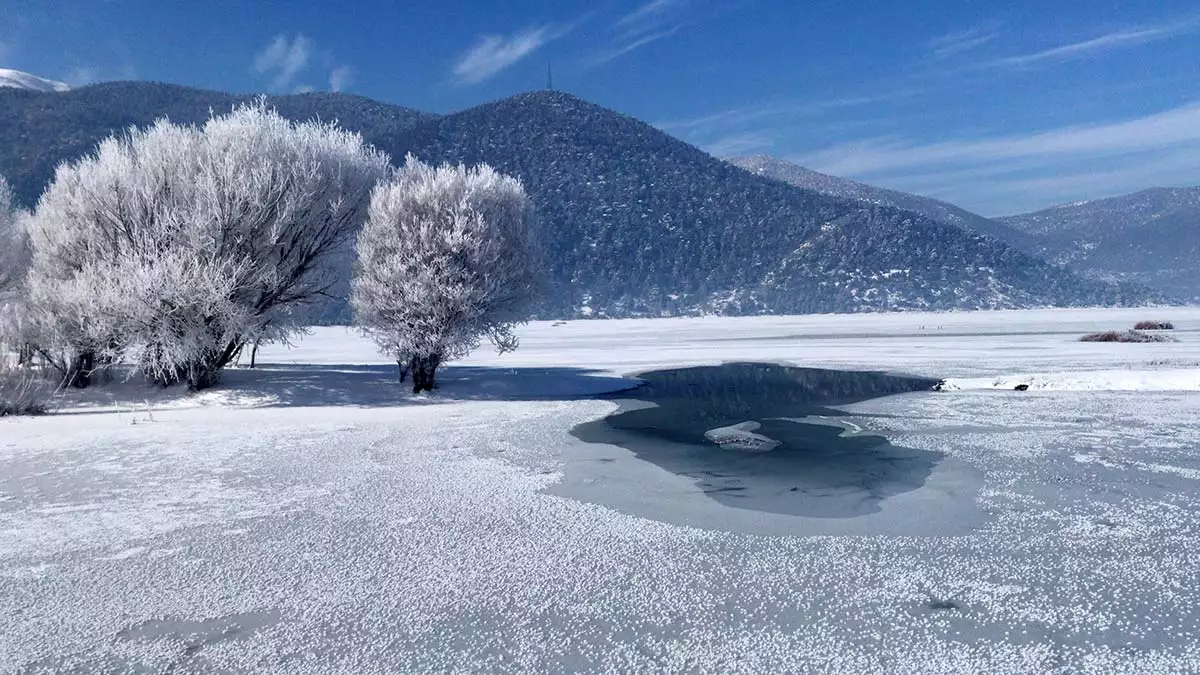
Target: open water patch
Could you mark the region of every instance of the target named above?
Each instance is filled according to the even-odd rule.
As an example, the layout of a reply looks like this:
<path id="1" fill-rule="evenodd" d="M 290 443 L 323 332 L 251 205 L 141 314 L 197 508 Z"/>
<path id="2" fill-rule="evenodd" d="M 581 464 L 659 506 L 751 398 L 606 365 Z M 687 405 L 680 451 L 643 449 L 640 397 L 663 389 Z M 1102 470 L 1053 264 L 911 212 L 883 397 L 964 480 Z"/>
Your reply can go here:
<path id="1" fill-rule="evenodd" d="M 975 471 L 939 452 L 895 446 L 884 436 L 863 430 L 850 415 L 835 408 L 885 396 L 931 390 L 938 380 L 873 372 L 825 370 L 758 363 L 729 364 L 654 371 L 638 375 L 644 386 L 620 395 L 619 408 L 607 417 L 574 427 L 571 434 L 588 444 L 579 456 L 568 458 L 564 480 L 555 492 L 653 518 L 701 526 L 766 531 L 790 531 L 798 518 L 809 522 L 800 530 L 832 533 L 894 531 L 926 533 L 927 525 L 940 532 L 947 516 L 930 513 L 967 499 L 973 512 L 973 496 L 981 480 Z M 896 520 L 923 519 L 924 524 L 913 522 L 898 528 Z M 949 529 L 959 531 L 970 526 L 960 522 Z"/>

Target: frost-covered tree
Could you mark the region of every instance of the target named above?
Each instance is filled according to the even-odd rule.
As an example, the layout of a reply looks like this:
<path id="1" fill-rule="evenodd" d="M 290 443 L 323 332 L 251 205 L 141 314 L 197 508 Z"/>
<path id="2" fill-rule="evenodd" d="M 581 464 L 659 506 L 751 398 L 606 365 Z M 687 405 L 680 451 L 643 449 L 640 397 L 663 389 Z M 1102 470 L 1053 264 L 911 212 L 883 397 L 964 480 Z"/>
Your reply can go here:
<path id="1" fill-rule="evenodd" d="M 362 219 L 371 189 L 388 171 L 388 158 L 365 144 L 360 136 L 322 122 L 291 123 L 260 103 L 237 108 L 198 127 L 173 125 L 167 121 L 103 141 L 93 155 L 60 167 L 29 222 L 34 261 L 29 277 L 30 299 L 48 325 L 46 332 L 73 355 L 68 371 L 88 371 L 100 360 L 130 357 L 152 380 L 165 384 L 183 380 L 194 390 L 211 386 L 244 344 L 265 338 L 284 338 L 300 329 L 303 306 L 320 298 L 334 281 L 327 266 L 330 258 L 346 246 Z"/>
<path id="2" fill-rule="evenodd" d="M 18 351 L 20 363 L 26 363 L 31 357 L 26 317 L 26 305 L 22 289 L 29 264 L 30 252 L 28 235 L 26 229 L 28 214 L 14 206 L 12 192 L 4 178 L 0 175 L 0 360 L 4 359 L 8 350 Z"/>
<path id="3" fill-rule="evenodd" d="M 449 165 L 431 167 L 410 156 L 391 181 L 379 185 L 372 194 L 367 221 L 357 238 L 358 267 L 350 299 L 359 325 L 372 336 L 382 351 L 396 358 L 402 380 L 411 370 L 414 392 L 433 389 L 437 367 L 444 361 L 465 356 L 487 335 L 502 353 L 517 347 L 511 328 L 526 319 L 542 272 L 531 204 L 520 181 L 482 165 L 473 168 Z"/>
<path id="4" fill-rule="evenodd" d="M 19 285 L 25 274 L 29 256 L 28 238 L 25 229 L 25 214 L 13 205 L 13 194 L 6 180 L 0 175 L 0 302 Z"/>

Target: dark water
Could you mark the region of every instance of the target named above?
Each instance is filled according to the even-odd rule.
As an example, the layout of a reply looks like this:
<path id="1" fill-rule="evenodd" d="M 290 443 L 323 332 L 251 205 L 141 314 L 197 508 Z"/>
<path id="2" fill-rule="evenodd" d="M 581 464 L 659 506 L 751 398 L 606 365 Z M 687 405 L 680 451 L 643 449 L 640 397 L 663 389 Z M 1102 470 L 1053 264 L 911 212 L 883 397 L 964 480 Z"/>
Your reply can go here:
<path id="1" fill-rule="evenodd" d="M 757 363 L 735 363 L 717 366 L 655 371 L 638 376 L 647 383 L 641 388 L 622 394 L 623 406 L 609 417 L 575 427 L 571 433 L 585 442 L 615 445 L 630 451 L 637 457 L 673 474 L 689 478 L 705 496 L 726 506 L 785 515 L 830 519 L 851 518 L 879 512 L 887 499 L 922 488 L 945 455 L 941 453 L 898 447 L 882 436 L 858 432 L 845 413 L 830 408 L 894 394 L 930 390 L 937 380 L 875 373 L 809 369 Z"/>

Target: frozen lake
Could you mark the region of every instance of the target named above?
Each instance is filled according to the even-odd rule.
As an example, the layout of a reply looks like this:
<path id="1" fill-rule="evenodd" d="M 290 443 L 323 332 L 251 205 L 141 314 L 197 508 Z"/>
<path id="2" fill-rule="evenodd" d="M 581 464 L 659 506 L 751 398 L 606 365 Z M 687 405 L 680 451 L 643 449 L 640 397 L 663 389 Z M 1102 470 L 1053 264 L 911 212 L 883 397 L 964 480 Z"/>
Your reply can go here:
<path id="1" fill-rule="evenodd" d="M 1200 308 L 602 321 L 532 324 L 523 331 L 520 351 L 499 357 L 485 351 L 446 370 L 435 396 L 412 397 L 394 383 L 393 366 L 350 330 L 321 328 L 293 349 L 264 349 L 259 370 L 230 372 L 223 388 L 192 397 L 126 384 L 61 401 L 62 414 L 0 423 L 0 672 L 390 672 L 403 671 L 1168 673 L 1200 671 Z M 1178 342 L 1145 344 L 1078 343 L 1084 332 L 1128 328 L 1140 319 L 1170 319 Z M 647 387 L 630 391 L 632 373 L 646 373 Z M 927 384 L 943 378 L 954 390 L 927 391 Z"/>

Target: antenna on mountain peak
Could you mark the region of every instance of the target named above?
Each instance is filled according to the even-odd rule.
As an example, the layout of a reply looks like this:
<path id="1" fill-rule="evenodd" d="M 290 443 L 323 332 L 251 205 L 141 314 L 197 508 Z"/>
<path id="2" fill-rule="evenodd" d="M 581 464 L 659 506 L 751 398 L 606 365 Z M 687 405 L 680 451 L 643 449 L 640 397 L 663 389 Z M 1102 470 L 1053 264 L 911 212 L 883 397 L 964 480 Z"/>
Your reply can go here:
<path id="1" fill-rule="evenodd" d="M 546 89 L 550 91 L 554 90 L 552 75 L 551 65 L 548 61 L 547 66 L 547 70 Z"/>

